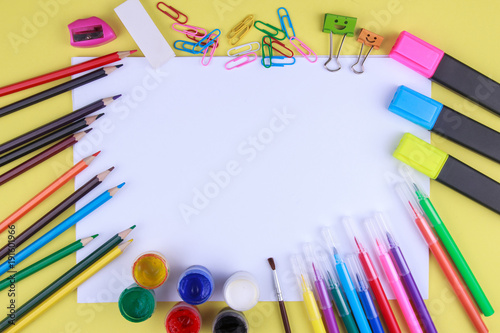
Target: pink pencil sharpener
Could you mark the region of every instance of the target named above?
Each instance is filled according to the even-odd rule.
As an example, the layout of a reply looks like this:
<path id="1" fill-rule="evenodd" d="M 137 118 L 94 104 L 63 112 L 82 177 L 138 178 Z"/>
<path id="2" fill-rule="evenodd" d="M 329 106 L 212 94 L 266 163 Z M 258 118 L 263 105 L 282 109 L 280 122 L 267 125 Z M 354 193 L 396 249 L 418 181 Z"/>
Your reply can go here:
<path id="1" fill-rule="evenodd" d="M 71 46 L 85 48 L 103 45 L 117 38 L 116 35 L 110 26 L 103 20 L 97 17 L 91 17 L 84 19 L 79 19 L 68 25 L 71 41 L 70 40 Z"/>

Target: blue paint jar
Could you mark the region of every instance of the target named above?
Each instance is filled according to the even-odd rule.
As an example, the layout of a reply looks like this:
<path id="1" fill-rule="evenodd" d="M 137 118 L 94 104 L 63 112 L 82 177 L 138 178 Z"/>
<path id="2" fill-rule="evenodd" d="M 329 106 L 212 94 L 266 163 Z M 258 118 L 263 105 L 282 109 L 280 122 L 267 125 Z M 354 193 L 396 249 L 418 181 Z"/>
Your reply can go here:
<path id="1" fill-rule="evenodd" d="M 187 303 L 193 305 L 199 305 L 209 300 L 213 293 L 214 289 L 214 280 L 212 275 L 206 267 L 199 265 L 193 265 L 184 271 L 179 278 L 177 288 L 178 293 L 182 300 Z"/>

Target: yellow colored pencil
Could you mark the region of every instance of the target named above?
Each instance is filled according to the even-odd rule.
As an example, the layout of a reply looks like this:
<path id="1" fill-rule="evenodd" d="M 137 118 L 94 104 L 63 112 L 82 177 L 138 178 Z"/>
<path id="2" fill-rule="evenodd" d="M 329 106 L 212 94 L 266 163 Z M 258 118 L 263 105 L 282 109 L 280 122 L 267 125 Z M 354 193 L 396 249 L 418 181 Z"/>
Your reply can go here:
<path id="1" fill-rule="evenodd" d="M 4 333 L 10 333 L 19 332 L 40 315 L 53 305 L 72 292 L 80 285 L 120 255 L 122 254 L 125 249 L 133 240 L 130 240 L 117 246 L 76 277 L 56 292 L 27 314 L 17 321 L 15 325 L 11 325 Z"/>

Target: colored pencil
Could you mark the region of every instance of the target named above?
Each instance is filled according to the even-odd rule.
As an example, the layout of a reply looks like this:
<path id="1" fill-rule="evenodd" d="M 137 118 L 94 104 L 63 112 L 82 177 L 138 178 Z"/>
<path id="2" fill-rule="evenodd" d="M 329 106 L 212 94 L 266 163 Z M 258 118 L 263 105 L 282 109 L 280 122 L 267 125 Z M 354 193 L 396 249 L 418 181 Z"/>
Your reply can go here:
<path id="1" fill-rule="evenodd" d="M 133 240 L 132 239 L 115 247 L 101 258 L 94 263 L 88 268 L 52 294 L 48 297 L 35 308 L 34 308 L 25 315 L 17 322 L 9 327 L 5 332 L 12 332 L 10 333 L 19 332 L 53 305 L 69 294 L 88 279 L 107 265 L 123 253 L 126 248 L 130 245 Z"/>
<path id="2" fill-rule="evenodd" d="M 32 168 L 45 161 L 51 157 L 59 153 L 72 146 L 82 139 L 91 129 L 85 131 L 74 134 L 61 141 L 41 152 L 33 157 L 0 175 L 0 185 L 2 185 Z"/>
<path id="3" fill-rule="evenodd" d="M 122 95 L 117 95 L 117 96 L 106 98 L 96 101 L 57 119 L 30 131 L 6 142 L 0 145 L 0 155 L 17 148 L 25 144 L 72 123 L 86 116 L 107 106 L 114 100 L 118 99 Z"/>
<path id="4" fill-rule="evenodd" d="M 274 282 L 278 301 L 282 320 L 284 329 L 286 333 L 291 333 L 291 330 L 283 297 L 276 269 L 275 260 L 271 257 L 272 258 L 268 258 L 268 262 L 271 267 L 273 274 Z"/>
<path id="5" fill-rule="evenodd" d="M 135 49 L 131 51 L 127 51 L 117 52 L 110 54 L 81 63 L 33 78 L 9 85 L 0 88 L 0 96 L 4 96 L 10 94 L 40 85 L 67 77 L 113 63 L 126 57 L 137 51 Z"/>
<path id="6" fill-rule="evenodd" d="M 112 72 L 124 65 L 117 65 L 115 66 L 105 67 L 66 82 L 41 92 L 5 106 L 0 108 L 0 117 L 4 116 L 24 108 L 35 104 L 58 95 L 72 90 L 76 88 L 105 77 Z"/>
<path id="7" fill-rule="evenodd" d="M 0 157 L 0 167 L 8 164 L 33 152 L 59 140 L 60 140 L 85 128 L 104 115 L 104 113 L 100 113 L 102 114 L 87 117 L 75 122 L 49 134 L 24 146 L 10 152 Z"/>
<path id="8" fill-rule="evenodd" d="M 14 243 L 15 247 L 17 248 L 56 218 L 95 188 L 100 185 L 107 176 L 115 167 L 111 167 L 111 168 L 99 174 L 92 178 L 73 193 L 57 205 L 41 218 L 25 230 L 15 238 Z M 4 258 L 12 250 L 8 243 L 0 249 L 0 260 Z"/>
<path id="9" fill-rule="evenodd" d="M 113 197 L 116 193 L 124 184 L 124 182 L 116 187 L 106 191 L 62 222 L 19 252 L 13 256 L 9 256 L 7 261 L 6 261 L 0 265 L 0 275 L 5 273 L 50 242 L 62 233 L 67 230 L 102 205 Z"/>
<path id="10" fill-rule="evenodd" d="M 101 246 L 78 263 L 37 294 L 16 310 L 14 323 L 47 299 L 52 295 L 94 264 L 115 248 L 135 227 L 134 226 L 119 233 L 111 238 Z M 0 331 L 4 330 L 13 323 L 12 319 L 8 316 L 0 322 Z"/>
<path id="11" fill-rule="evenodd" d="M 56 262 L 77 251 L 85 246 L 99 235 L 93 235 L 93 236 L 78 240 L 64 247 L 42 259 L 18 272 L 13 274 L 0 282 L 0 291 L 10 286 L 11 283 L 17 283 L 27 277 L 32 275 L 46 267 Z"/>
<path id="12" fill-rule="evenodd" d="M 16 222 L 60 188 L 88 167 L 100 152 L 94 154 L 83 159 L 58 178 L 35 196 L 0 223 L 0 234 L 8 228 L 8 227 Z"/>

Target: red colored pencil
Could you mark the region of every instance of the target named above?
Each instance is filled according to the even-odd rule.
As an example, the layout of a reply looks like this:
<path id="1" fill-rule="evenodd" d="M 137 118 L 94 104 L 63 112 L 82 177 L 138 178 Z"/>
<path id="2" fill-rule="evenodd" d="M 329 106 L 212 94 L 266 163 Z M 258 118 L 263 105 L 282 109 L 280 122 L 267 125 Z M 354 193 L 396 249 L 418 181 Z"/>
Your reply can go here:
<path id="1" fill-rule="evenodd" d="M 117 52 L 100 57 L 75 65 L 49 73 L 33 78 L 2 87 L 0 87 L 0 97 L 30 88 L 67 77 L 76 74 L 93 69 L 118 61 L 137 51 L 133 50 L 131 51 L 127 51 Z"/>
<path id="2" fill-rule="evenodd" d="M 2 185 L 14 178 L 25 172 L 48 159 L 53 156 L 74 145 L 85 136 L 85 134 L 91 131 L 91 129 L 85 131 L 74 134 L 61 141 L 50 147 L 33 157 L 13 168 L 3 174 L 0 175 L 0 185 Z"/>

